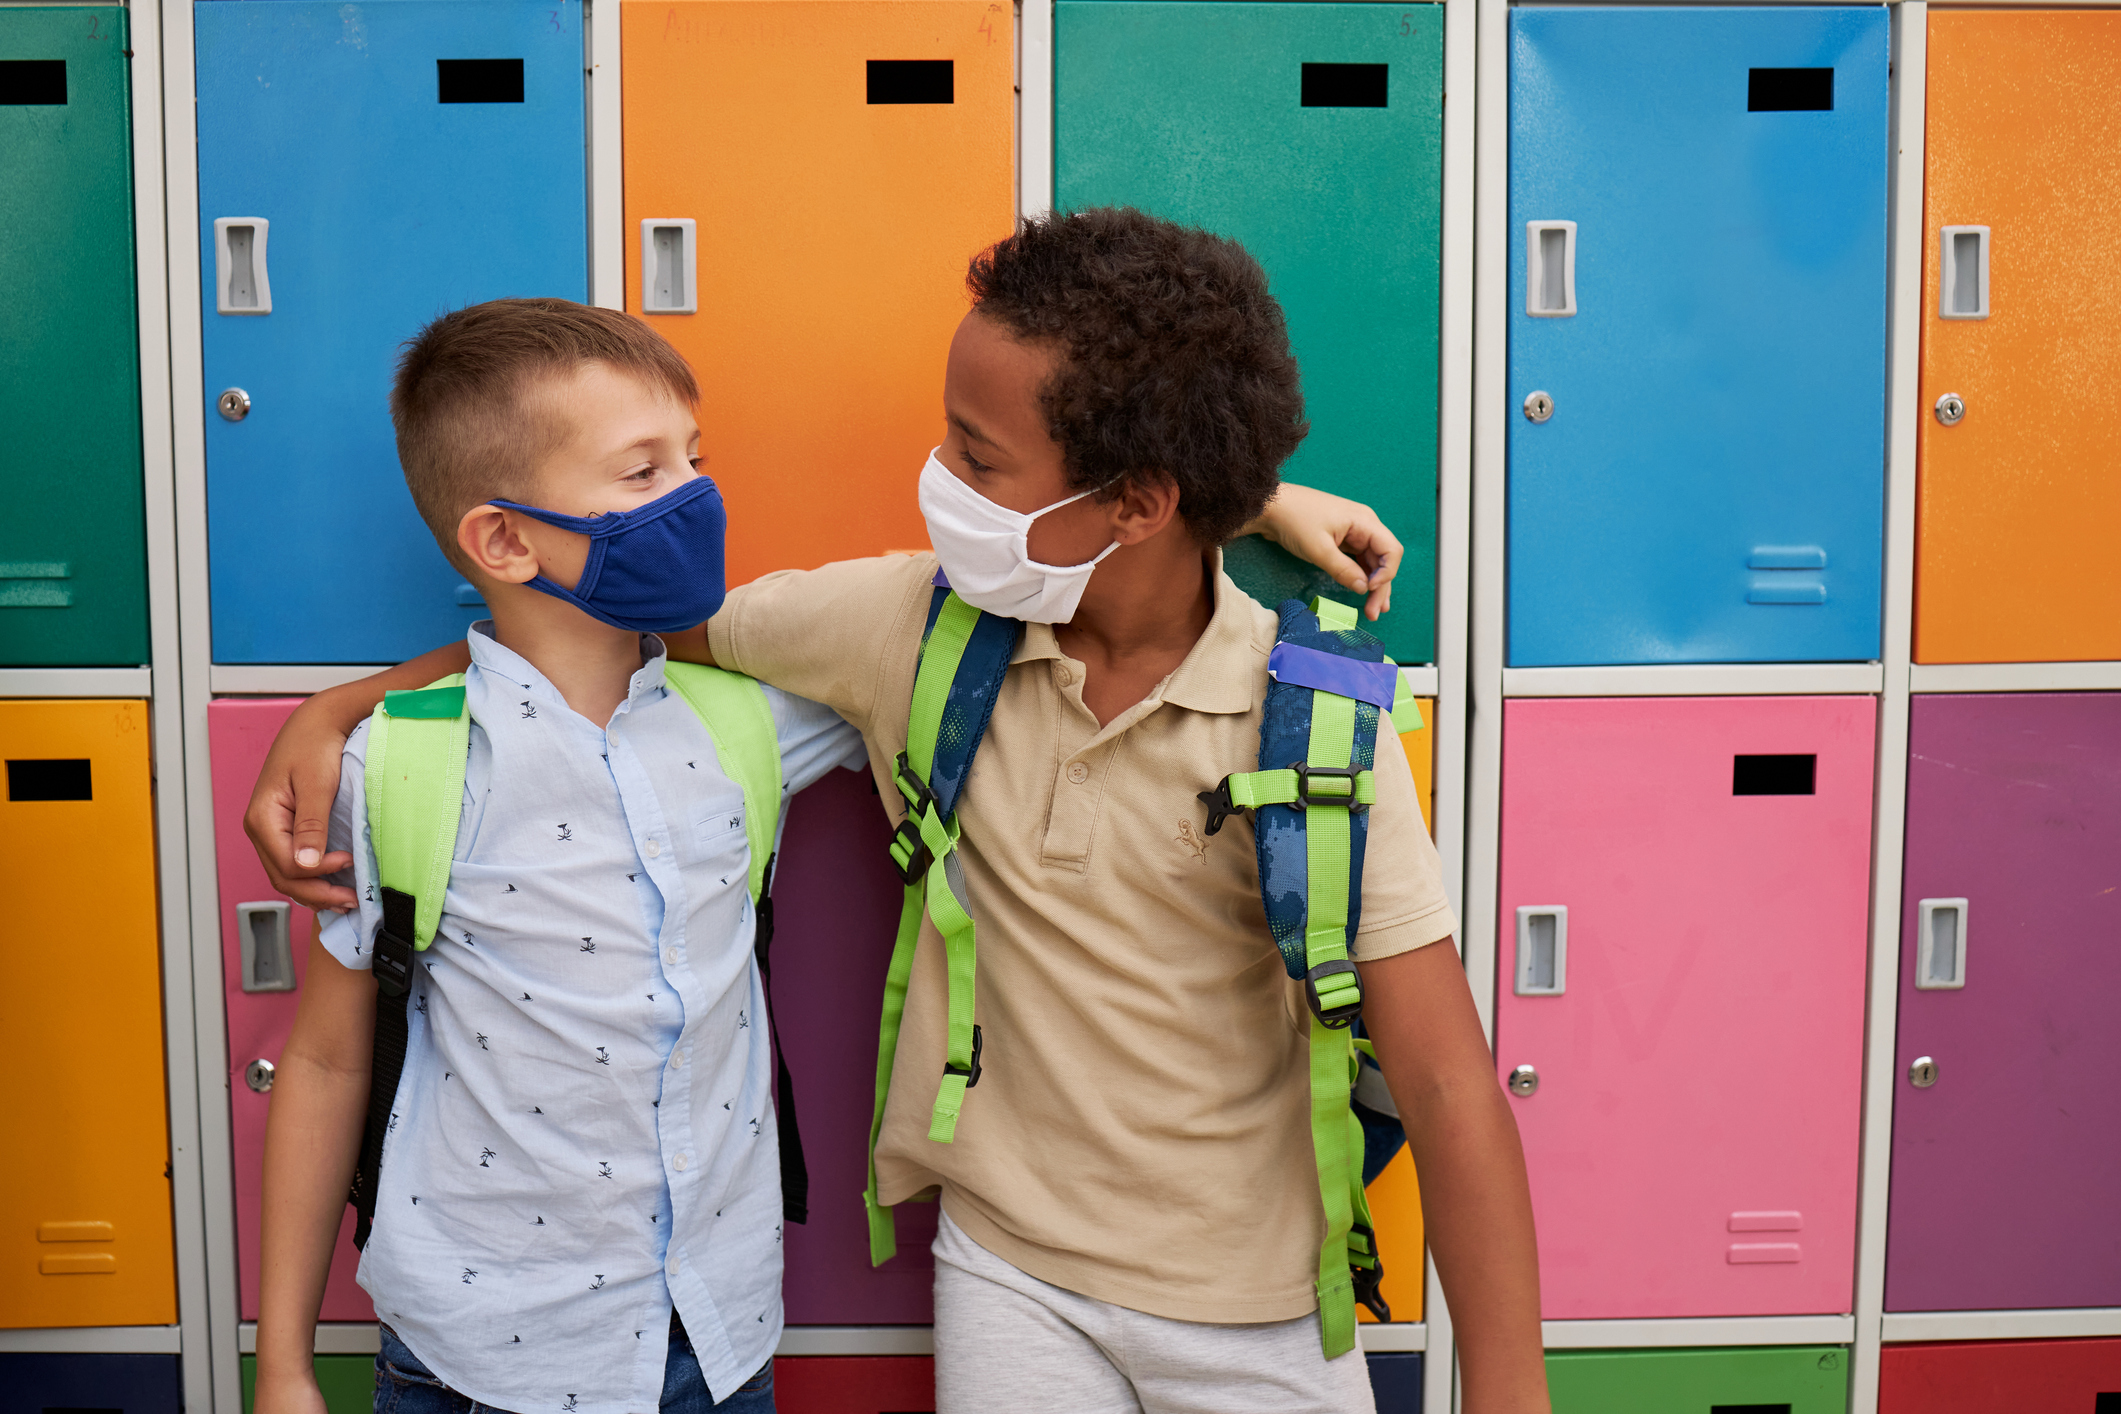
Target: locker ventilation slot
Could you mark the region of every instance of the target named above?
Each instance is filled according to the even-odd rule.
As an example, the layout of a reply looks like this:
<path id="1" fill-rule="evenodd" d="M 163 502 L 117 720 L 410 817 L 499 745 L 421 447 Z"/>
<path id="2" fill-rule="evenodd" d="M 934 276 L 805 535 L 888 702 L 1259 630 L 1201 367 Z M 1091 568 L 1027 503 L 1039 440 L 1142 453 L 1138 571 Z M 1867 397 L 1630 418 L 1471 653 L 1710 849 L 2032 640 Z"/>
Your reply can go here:
<path id="1" fill-rule="evenodd" d="M 866 100 L 869 105 L 931 104 L 954 104 L 954 60 L 873 60 L 867 61 Z"/>
<path id="2" fill-rule="evenodd" d="M 1775 795 L 1815 795 L 1816 754 L 1734 755 L 1733 785 L 1732 793 L 1736 796 Z"/>
<path id="3" fill-rule="evenodd" d="M 92 800 L 90 759 L 9 759 L 6 763 L 9 800 L 19 802 Z"/>
<path id="4" fill-rule="evenodd" d="M 1357 107 L 1383 108 L 1388 106 L 1388 65 L 1380 63 L 1306 63 L 1301 64 L 1301 106 L 1334 108 Z"/>
<path id="5" fill-rule="evenodd" d="M 66 562 L 0 562 L 0 608 L 63 608 L 71 606 L 71 589 L 54 581 L 70 579 L 70 564 Z"/>
<path id="6" fill-rule="evenodd" d="M 2100 1392 L 2095 1397 L 2094 1414 L 2121 1414 L 2121 1390 L 2112 1392 Z"/>
<path id="7" fill-rule="evenodd" d="M 1791 111 L 1831 111 L 1833 107 L 1834 70 L 1830 67 L 1814 68 L 1753 68 L 1749 70 L 1748 110 L 1755 112 Z"/>
<path id="8" fill-rule="evenodd" d="M 524 103 L 524 60 L 517 59 L 471 59 L 437 60 L 438 80 L 438 102 L 444 104 L 467 103 Z"/>
<path id="9" fill-rule="evenodd" d="M 0 60 L 0 106 L 54 106 L 68 104 L 66 61 L 62 59 L 45 60 Z"/>

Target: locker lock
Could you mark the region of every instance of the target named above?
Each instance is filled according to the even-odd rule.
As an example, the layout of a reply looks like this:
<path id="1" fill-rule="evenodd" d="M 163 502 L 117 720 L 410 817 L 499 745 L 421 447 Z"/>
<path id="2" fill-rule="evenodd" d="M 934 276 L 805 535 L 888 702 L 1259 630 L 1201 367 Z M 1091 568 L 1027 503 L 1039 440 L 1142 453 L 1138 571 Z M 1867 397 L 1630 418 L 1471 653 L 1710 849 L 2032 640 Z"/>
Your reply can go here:
<path id="1" fill-rule="evenodd" d="M 251 410 L 251 399 L 246 391 L 238 387 L 232 387 L 223 391 L 217 400 L 216 406 L 219 413 L 226 421 L 241 422 Z"/>
<path id="2" fill-rule="evenodd" d="M 1966 405 L 1964 399 L 1956 393 L 1946 393 L 1939 397 L 1934 406 L 1934 414 L 1941 425 L 1954 426 L 1962 420 L 1966 412 Z"/>
<path id="3" fill-rule="evenodd" d="M 273 1087 L 276 1071 L 274 1063 L 270 1059 L 258 1058 L 248 1064 L 244 1073 L 245 1082 L 253 1092 L 263 1094 L 269 1092 Z"/>
<path id="4" fill-rule="evenodd" d="M 1908 1076 L 1910 1084 L 1916 1088 L 1928 1088 L 1934 1085 L 1938 1078 L 1938 1067 L 1933 1058 L 1926 1056 L 1915 1059 L 1909 1067 Z"/>
<path id="5" fill-rule="evenodd" d="M 1520 1097 L 1529 1097 L 1537 1092 L 1540 1082 L 1538 1074 L 1533 1066 L 1527 1064 L 1516 1066 L 1510 1074 L 1507 1084 L 1511 1094 Z"/>
<path id="6" fill-rule="evenodd" d="M 1553 416 L 1554 406 L 1552 397 L 1546 391 L 1534 391 L 1527 396 L 1523 404 L 1523 411 L 1526 418 L 1536 424 L 1544 423 Z"/>

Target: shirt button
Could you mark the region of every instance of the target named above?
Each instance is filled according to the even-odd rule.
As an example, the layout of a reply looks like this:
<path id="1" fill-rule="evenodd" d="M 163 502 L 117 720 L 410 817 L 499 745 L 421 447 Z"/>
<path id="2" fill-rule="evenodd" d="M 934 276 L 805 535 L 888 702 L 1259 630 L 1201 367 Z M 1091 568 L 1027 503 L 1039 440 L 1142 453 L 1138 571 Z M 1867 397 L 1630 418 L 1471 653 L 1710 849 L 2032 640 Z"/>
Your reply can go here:
<path id="1" fill-rule="evenodd" d="M 671 1255 L 666 1262 L 666 1272 L 668 1276 L 673 1277 L 679 1275 L 680 1263 L 677 1255 Z"/>
<path id="2" fill-rule="evenodd" d="M 673 1051 L 670 1062 L 671 1068 L 681 1068 L 685 1062 L 686 1056 L 683 1049 L 678 1049 Z M 679 1166 L 682 1167 L 682 1159 Z"/>
<path id="3" fill-rule="evenodd" d="M 646 842 L 645 851 L 649 858 L 655 858 L 660 855 L 661 847 L 658 841 L 651 839 Z"/>
<path id="4" fill-rule="evenodd" d="M 675 946 L 668 946 L 664 951 L 664 961 L 671 966 L 676 966 L 679 962 L 679 952 Z"/>
<path id="5" fill-rule="evenodd" d="M 1058 684 L 1064 687 L 1071 685 L 1075 679 L 1072 669 L 1063 663 L 1057 666 L 1055 672 L 1055 677 Z"/>
<path id="6" fill-rule="evenodd" d="M 688 1165 L 688 1156 L 681 1151 L 673 1158 L 673 1168 L 679 1172 L 685 1171 Z"/>
<path id="7" fill-rule="evenodd" d="M 1081 784 L 1087 781 L 1090 773 L 1087 766 L 1079 762 L 1069 766 L 1067 773 L 1068 778 L 1072 783 Z"/>

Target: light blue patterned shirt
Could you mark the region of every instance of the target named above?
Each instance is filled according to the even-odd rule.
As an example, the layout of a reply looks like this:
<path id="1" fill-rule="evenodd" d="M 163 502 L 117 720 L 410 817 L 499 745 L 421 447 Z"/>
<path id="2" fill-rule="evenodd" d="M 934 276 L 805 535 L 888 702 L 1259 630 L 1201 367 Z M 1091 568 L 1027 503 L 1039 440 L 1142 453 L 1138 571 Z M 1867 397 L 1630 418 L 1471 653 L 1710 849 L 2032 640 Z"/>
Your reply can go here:
<path id="1" fill-rule="evenodd" d="M 373 1230 L 358 1272 L 382 1319 L 453 1389 L 481 1403 L 530 1414 L 651 1414 L 659 1407 L 673 1301 L 718 1401 L 768 1360 L 781 1333 L 781 1207 L 771 1065 L 753 937 L 743 799 L 693 710 L 664 684 L 662 643 L 648 635 L 626 698 L 604 730 L 571 710 L 554 686 L 481 623 L 470 630 L 470 745 L 455 861 L 439 927 L 411 985 L 409 1053 L 393 1105 Z M 348 740 L 331 827 L 331 848 L 352 850 L 359 912 L 323 915 L 320 941 L 343 965 L 366 970 L 378 921 L 363 777 L 366 726 Z M 767 688 L 782 753 L 786 800 L 834 766 L 865 766 L 859 735 L 826 707 Z"/>

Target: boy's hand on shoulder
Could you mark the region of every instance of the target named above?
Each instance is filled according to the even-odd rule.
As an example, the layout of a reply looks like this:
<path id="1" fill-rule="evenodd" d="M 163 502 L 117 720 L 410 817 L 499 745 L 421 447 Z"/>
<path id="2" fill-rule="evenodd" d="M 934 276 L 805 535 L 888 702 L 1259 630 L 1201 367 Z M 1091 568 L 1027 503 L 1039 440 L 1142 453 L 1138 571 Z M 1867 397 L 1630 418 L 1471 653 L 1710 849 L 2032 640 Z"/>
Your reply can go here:
<path id="1" fill-rule="evenodd" d="M 252 1414 L 328 1414 L 327 1406 L 315 1377 L 313 1367 L 306 1364 L 297 1369 L 279 1371 L 260 1364 Z"/>
<path id="2" fill-rule="evenodd" d="M 1259 534 L 1296 556 L 1327 571 L 1337 583 L 1350 590 L 1368 593 L 1364 616 L 1374 621 L 1390 609 L 1391 585 L 1403 555 L 1403 545 L 1368 505 L 1309 487 L 1284 482 L 1259 519 L 1244 528 L 1243 533 Z"/>

